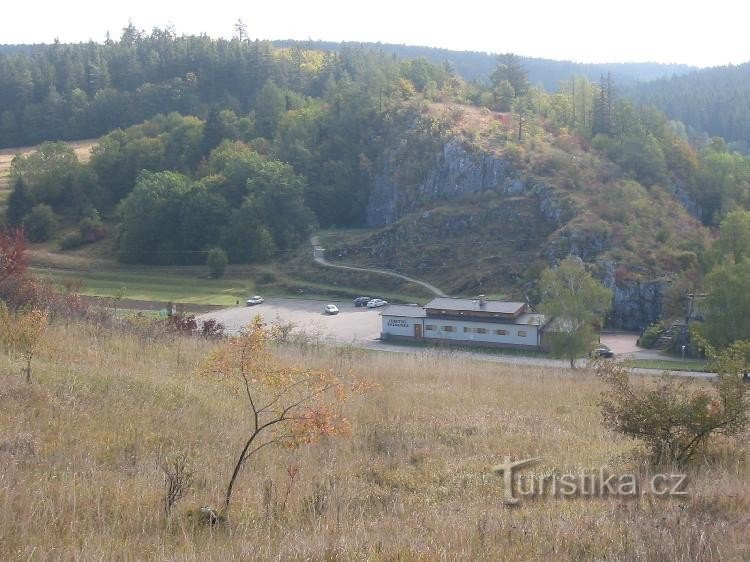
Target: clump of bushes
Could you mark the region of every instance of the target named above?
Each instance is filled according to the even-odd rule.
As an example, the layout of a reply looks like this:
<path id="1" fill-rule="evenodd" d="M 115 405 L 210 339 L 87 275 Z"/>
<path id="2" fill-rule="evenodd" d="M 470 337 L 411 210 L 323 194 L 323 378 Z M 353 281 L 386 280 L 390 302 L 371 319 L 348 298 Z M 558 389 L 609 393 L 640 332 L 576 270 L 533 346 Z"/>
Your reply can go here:
<path id="1" fill-rule="evenodd" d="M 649 349 L 653 347 L 653 346 L 664 331 L 664 327 L 660 323 L 656 323 L 649 326 L 638 339 L 637 344 L 641 347 Z"/>
<path id="2" fill-rule="evenodd" d="M 61 241 L 60 246 L 62 250 L 69 250 L 78 248 L 84 245 L 93 243 L 105 237 L 107 233 L 97 209 L 94 209 L 78 223 L 78 231 L 67 236 Z"/>
<path id="3" fill-rule="evenodd" d="M 629 370 L 611 361 L 600 362 L 597 366 L 597 373 L 610 388 L 602 396 L 600 403 L 604 424 L 614 431 L 644 442 L 649 452 L 649 459 L 653 465 L 669 464 L 684 465 L 716 435 L 733 436 L 740 434 L 748 427 L 748 385 L 742 381 L 742 371 L 745 367 L 719 357 L 714 364 L 725 366 L 717 368 L 719 375 L 709 388 L 698 386 L 692 379 L 664 374 L 655 385 L 632 385 L 629 375 Z"/>
<path id="4" fill-rule="evenodd" d="M 208 251 L 207 256 L 206 264 L 209 270 L 210 277 L 215 278 L 219 278 L 224 275 L 228 262 L 228 257 L 226 252 L 220 248 L 214 248 Z"/>
<path id="5" fill-rule="evenodd" d="M 42 242 L 48 240 L 52 235 L 57 225 L 57 218 L 52 208 L 46 204 L 40 204 L 33 207 L 29 213 L 23 218 L 23 222 L 26 236 L 31 242 Z"/>

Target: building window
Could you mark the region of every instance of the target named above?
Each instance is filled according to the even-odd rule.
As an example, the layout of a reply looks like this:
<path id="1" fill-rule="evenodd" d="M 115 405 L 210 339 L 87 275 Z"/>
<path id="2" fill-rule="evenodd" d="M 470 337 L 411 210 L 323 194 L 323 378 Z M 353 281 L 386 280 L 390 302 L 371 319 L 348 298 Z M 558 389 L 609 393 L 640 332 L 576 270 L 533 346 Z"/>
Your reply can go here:
<path id="1" fill-rule="evenodd" d="M 518 336 L 521 337 L 527 337 L 527 331 L 518 330 Z"/>
<path id="2" fill-rule="evenodd" d="M 495 331 L 495 335 L 503 336 L 508 334 L 508 331 L 503 329 L 496 329 Z"/>
<path id="3" fill-rule="evenodd" d="M 434 331 L 436 330 L 436 326 L 434 325 L 425 325 L 425 331 Z"/>
<path id="4" fill-rule="evenodd" d="M 472 328 L 468 327 L 464 327 L 463 330 L 464 333 L 468 333 L 472 331 Z"/>
<path id="5" fill-rule="evenodd" d="M 486 334 L 487 333 L 487 329 L 485 328 L 477 328 L 475 329 L 476 333 L 482 334 Z"/>
<path id="6" fill-rule="evenodd" d="M 443 326 L 442 329 L 443 331 L 448 332 L 454 332 L 456 331 L 456 327 L 454 326 Z"/>

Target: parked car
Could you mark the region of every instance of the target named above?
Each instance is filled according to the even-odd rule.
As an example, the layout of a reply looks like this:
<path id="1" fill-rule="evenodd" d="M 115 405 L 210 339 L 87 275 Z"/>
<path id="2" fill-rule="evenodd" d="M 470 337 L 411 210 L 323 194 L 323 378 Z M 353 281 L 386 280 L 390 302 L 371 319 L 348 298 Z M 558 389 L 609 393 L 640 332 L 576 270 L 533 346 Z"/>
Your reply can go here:
<path id="1" fill-rule="evenodd" d="M 376 308 L 385 306 L 389 303 L 387 301 L 377 298 L 371 300 L 366 304 L 367 308 Z"/>
<path id="2" fill-rule="evenodd" d="M 366 307 L 368 302 L 373 299 L 369 298 L 371 297 L 364 296 L 360 296 L 360 297 L 355 298 L 353 302 L 355 307 Z"/>
<path id="3" fill-rule="evenodd" d="M 264 302 L 264 298 L 262 296 L 256 295 L 246 300 L 246 306 L 250 306 L 262 304 Z"/>
<path id="4" fill-rule="evenodd" d="M 595 349 L 592 353 L 593 357 L 598 358 L 613 358 L 614 354 L 611 349 L 604 346 L 602 346 Z"/>
<path id="5" fill-rule="evenodd" d="M 324 310 L 325 314 L 331 315 L 335 315 L 339 313 L 339 309 L 335 305 L 331 304 L 329 304 L 324 307 Z"/>

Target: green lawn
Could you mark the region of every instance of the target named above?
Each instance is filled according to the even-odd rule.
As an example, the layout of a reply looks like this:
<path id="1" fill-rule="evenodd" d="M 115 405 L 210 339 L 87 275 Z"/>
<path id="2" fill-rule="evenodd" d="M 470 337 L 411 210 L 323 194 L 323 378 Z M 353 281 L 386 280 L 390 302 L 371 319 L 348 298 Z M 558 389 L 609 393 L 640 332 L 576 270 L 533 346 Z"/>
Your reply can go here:
<path id="1" fill-rule="evenodd" d="M 29 268 L 34 275 L 61 283 L 81 280 L 84 284 L 81 294 L 90 296 L 113 297 L 121 295 L 125 299 L 149 301 L 228 306 L 235 305 L 237 300 L 244 301 L 249 295 L 257 293 L 268 296 L 329 300 L 343 299 L 347 300 L 363 294 L 377 295 L 393 302 L 417 302 L 419 297 L 377 287 L 374 283 L 364 289 L 349 285 L 309 281 L 300 271 L 294 278 L 285 273 L 283 268 L 278 268 L 272 282 L 264 283 L 253 281 L 264 277 L 251 267 L 244 274 L 232 273 L 219 280 L 208 279 L 197 267 L 146 268 L 139 266 L 132 269 L 107 269 L 100 271 L 85 271 L 48 267 L 35 267 Z M 336 270 L 330 270 L 332 276 L 336 276 Z"/>
<path id="2" fill-rule="evenodd" d="M 137 300 L 171 302 L 209 305 L 234 305 L 237 300 L 244 301 L 255 289 L 252 279 L 225 278 L 216 280 L 182 273 L 167 273 L 155 268 L 151 270 L 119 271 L 89 271 L 85 272 L 43 268 L 31 268 L 31 272 L 35 275 L 62 283 L 81 280 L 84 284 L 81 294 L 93 296 L 112 297 L 121 294 L 123 298 Z"/>
<path id="3" fill-rule="evenodd" d="M 705 361 L 699 360 L 676 360 L 640 359 L 628 359 L 623 361 L 623 365 L 628 367 L 637 368 L 674 371 L 711 372 Z"/>

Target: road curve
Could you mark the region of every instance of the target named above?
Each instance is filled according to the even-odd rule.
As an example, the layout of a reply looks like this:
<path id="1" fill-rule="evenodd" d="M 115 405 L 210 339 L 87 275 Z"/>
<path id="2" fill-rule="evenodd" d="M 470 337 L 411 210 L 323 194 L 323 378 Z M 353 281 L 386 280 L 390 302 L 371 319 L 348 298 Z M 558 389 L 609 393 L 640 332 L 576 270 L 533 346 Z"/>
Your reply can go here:
<path id="1" fill-rule="evenodd" d="M 313 258 L 315 262 L 325 267 L 365 272 L 370 273 L 375 273 L 398 278 L 421 286 L 432 292 L 435 296 L 442 297 L 449 296 L 440 289 L 429 283 L 395 272 L 387 270 L 334 264 L 325 259 L 325 249 L 321 247 L 318 236 L 313 236 L 309 239 L 313 248 Z"/>

